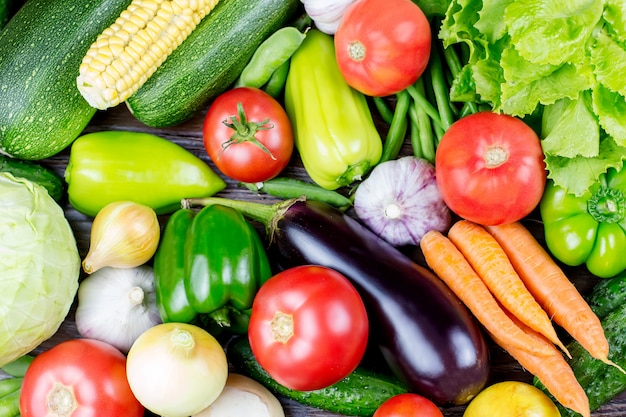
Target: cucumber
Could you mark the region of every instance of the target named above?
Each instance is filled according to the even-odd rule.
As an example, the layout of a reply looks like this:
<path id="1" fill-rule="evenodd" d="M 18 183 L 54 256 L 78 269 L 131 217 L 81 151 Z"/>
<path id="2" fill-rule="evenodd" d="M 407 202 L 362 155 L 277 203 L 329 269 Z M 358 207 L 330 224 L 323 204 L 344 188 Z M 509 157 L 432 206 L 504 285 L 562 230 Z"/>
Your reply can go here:
<path id="1" fill-rule="evenodd" d="M 275 31 L 284 25 L 299 7 L 300 0 L 220 0 L 210 14 L 203 19 L 189 36 L 164 62 L 138 91 L 129 98 L 126 103 L 132 114 L 143 124 L 153 127 L 165 127 L 179 124 L 189 119 L 205 106 L 208 102 L 227 89 L 238 77 L 260 44 Z"/>
<path id="2" fill-rule="evenodd" d="M 76 86 L 79 65 L 91 44 L 104 29 L 113 23 L 122 11 L 130 4 L 129 0 L 28 0 L 15 14 L 0 34 L 0 89 L 3 101 L 0 107 L 0 152 L 20 159 L 31 160 L 43 159 L 58 153 L 69 145 L 82 131 L 96 112 L 82 97 Z"/>
<path id="3" fill-rule="evenodd" d="M 609 358 L 621 367 L 626 369 L 626 273 L 622 273 L 613 278 L 599 281 L 593 288 L 587 299 L 588 303 L 601 320 L 604 331 L 609 344 Z M 596 410 L 622 392 L 626 390 L 626 375 L 615 367 L 606 364 L 594 358 L 575 340 L 566 345 L 572 357 L 569 362 L 576 377 L 588 396 L 591 412 Z M 578 417 L 581 415 L 564 407 L 555 401 L 562 417 Z M 535 377 L 534 384 L 545 392 L 554 400 L 541 383 Z"/>
<path id="4" fill-rule="evenodd" d="M 406 386 L 390 375 L 368 369 L 360 366 L 347 377 L 335 384 L 323 389 L 303 392 L 289 389 L 276 382 L 256 361 L 246 336 L 233 338 L 227 345 L 227 356 L 232 365 L 241 373 L 257 381 L 273 392 L 305 405 L 338 414 L 362 417 L 371 417 L 378 407 L 385 401 L 395 395 L 407 392 Z"/>
<path id="5" fill-rule="evenodd" d="M 2 155 L 0 155 L 0 172 L 9 172 L 15 177 L 21 177 L 38 184 L 46 188 L 49 194 L 55 201 L 60 202 L 64 195 L 65 189 L 63 178 L 55 172 L 35 162 L 21 160 Z"/>

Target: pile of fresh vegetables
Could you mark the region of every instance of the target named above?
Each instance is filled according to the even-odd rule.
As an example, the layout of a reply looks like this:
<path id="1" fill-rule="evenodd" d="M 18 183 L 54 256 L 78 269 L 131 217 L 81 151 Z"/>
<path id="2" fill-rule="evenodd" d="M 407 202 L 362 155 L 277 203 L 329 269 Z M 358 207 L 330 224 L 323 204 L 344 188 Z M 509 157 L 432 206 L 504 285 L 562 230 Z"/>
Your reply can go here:
<path id="1" fill-rule="evenodd" d="M 218 0 L 206 1 L 84 0 L 78 9 L 74 0 L 0 0 L 0 143 L 0 276 L 3 292 L 0 368 L 0 416 L 128 416 L 199 417 L 235 415 L 285 416 L 282 398 L 341 415 L 369 417 L 439 417 L 460 406 L 464 417 L 587 416 L 626 390 L 626 303 L 626 189 L 624 185 L 626 86 L 617 74 L 626 64 L 626 7 L 616 0 L 576 0 L 565 5 L 541 0 L 500 1 L 454 0 Z M 90 129 L 93 116 L 123 103 L 141 129 Z M 198 139 L 205 152 L 200 156 L 170 139 L 181 124 L 201 117 Z M 493 374 L 493 349 L 499 349 L 526 372 L 524 382 Z M 72 210 L 92 226 L 83 249 L 66 214 Z M 40 351 L 65 321 L 74 323 L 77 334 Z M 575 286 L 570 266 L 586 272 L 589 294 Z M 46 166 L 50 158 L 68 159 L 62 176 Z"/>

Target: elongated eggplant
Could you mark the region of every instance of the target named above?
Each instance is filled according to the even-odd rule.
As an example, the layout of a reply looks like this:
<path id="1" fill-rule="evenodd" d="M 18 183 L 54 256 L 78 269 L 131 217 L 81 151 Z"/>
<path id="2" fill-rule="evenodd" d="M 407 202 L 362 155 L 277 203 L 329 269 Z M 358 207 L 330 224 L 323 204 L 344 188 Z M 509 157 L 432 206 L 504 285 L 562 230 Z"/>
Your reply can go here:
<path id="1" fill-rule="evenodd" d="M 183 200 L 183 206 L 217 204 L 228 205 L 241 210 L 243 214 L 266 225 L 271 242 L 284 267 L 306 264 L 323 265 L 334 269 L 347 276 L 359 291 L 367 307 L 371 323 L 371 335 L 379 346 L 385 359 L 398 378 L 406 382 L 411 390 L 426 396 L 439 405 L 467 403 L 485 386 L 489 371 L 489 353 L 482 331 L 474 318 L 456 296 L 430 271 L 420 266 L 351 217 L 324 203 L 299 199 L 282 202 L 271 205 L 218 198 Z"/>

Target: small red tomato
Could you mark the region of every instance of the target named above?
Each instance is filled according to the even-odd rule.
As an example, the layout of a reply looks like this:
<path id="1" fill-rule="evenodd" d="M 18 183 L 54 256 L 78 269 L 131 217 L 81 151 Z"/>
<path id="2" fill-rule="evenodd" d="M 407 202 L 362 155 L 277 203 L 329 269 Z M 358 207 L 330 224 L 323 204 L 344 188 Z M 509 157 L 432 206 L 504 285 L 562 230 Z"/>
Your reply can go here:
<path id="1" fill-rule="evenodd" d="M 372 417 L 443 417 L 441 410 L 430 400 L 417 394 L 411 393 L 395 395 L 383 403 L 376 411 Z"/>
<path id="2" fill-rule="evenodd" d="M 431 43 L 431 28 L 428 20 L 419 6 L 410 0 L 360 0 L 351 4 L 346 10 L 334 36 L 335 51 L 339 68 L 348 84 L 364 94 L 371 96 L 385 96 L 394 94 L 408 87 L 417 81 L 426 68 L 430 57 Z"/>
<path id="3" fill-rule="evenodd" d="M 224 175 L 241 182 L 262 182 L 277 176 L 289 163 L 294 147 L 294 140 L 292 126 L 286 112 L 279 102 L 260 89 L 248 87 L 238 87 L 221 94 L 213 101 L 206 114 L 203 127 L 203 139 L 205 148 L 209 156 L 216 166 Z"/>
<path id="4" fill-rule="evenodd" d="M 341 380 L 354 370 L 361 360 L 366 348 L 369 330 L 367 313 L 360 295 L 347 278 L 333 269 L 315 265 L 296 267 L 282 271 L 271 278 L 260 288 L 253 303 L 248 332 L 251 348 L 260 365 L 279 383 L 294 390 L 306 391 L 324 388 Z"/>
<path id="5" fill-rule="evenodd" d="M 69 416 L 74 417 L 143 417 L 145 410 L 133 394 L 126 377 L 126 358 L 119 350 L 102 341 L 90 339 L 73 339 L 61 343 L 38 355 L 29 366 L 23 380 L 20 398 L 20 412 L 23 417 Z"/>
<path id="6" fill-rule="evenodd" d="M 482 225 L 497 225 L 518 221 L 530 213 L 539 203 L 543 194 L 547 176 L 541 144 L 537 134 L 520 119 L 508 115 L 485 111 L 467 116 L 455 122 L 444 134 L 437 149 L 435 162 L 436 179 L 444 201 L 452 211 L 461 217 Z"/>

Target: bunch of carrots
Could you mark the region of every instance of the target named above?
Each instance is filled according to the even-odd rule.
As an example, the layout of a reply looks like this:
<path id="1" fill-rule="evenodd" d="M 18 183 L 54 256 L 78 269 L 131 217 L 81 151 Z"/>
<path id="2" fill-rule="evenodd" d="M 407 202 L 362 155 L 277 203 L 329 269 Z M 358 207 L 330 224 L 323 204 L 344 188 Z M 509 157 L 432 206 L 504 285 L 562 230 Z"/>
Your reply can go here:
<path id="1" fill-rule="evenodd" d="M 599 319 L 562 270 L 528 230 L 519 222 L 495 226 L 482 226 L 466 220 L 461 220 L 452 225 L 446 236 L 437 231 L 430 231 L 421 239 L 420 246 L 427 264 L 464 303 L 496 343 L 504 349 L 528 371 L 539 379 L 560 403 L 586 417 L 590 416 L 589 401 L 563 354 L 571 356 L 557 335 L 551 321 L 562 327 L 595 358 L 613 366 L 619 367 L 608 359 L 609 346 Z"/>

